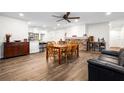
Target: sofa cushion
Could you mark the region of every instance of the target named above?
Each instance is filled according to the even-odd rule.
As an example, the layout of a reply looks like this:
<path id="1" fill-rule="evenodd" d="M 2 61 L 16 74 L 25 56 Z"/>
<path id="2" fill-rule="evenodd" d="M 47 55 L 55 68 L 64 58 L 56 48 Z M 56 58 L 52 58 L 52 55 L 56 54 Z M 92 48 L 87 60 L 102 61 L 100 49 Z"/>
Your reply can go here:
<path id="1" fill-rule="evenodd" d="M 114 56 L 118 57 L 120 52 L 121 51 L 114 51 L 108 50 L 104 50 L 100 53 L 104 54 Z"/>
<path id="2" fill-rule="evenodd" d="M 124 66 L 124 51 L 121 51 L 119 55 L 119 64 L 120 66 Z"/>
<path id="3" fill-rule="evenodd" d="M 109 55 L 103 54 L 100 56 L 105 57 L 106 57 L 118 60 L 118 57 Z"/>
<path id="4" fill-rule="evenodd" d="M 102 55 L 100 56 L 99 56 L 98 60 L 100 60 L 109 62 L 117 64 L 119 63 L 118 60 L 118 58 L 113 56 L 106 55 Z"/>

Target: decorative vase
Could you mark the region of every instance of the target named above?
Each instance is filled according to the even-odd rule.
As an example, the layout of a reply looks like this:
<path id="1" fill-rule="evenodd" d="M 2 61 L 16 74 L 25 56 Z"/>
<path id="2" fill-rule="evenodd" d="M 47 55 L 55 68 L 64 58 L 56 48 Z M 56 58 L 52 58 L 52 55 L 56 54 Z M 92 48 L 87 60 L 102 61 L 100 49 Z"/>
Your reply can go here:
<path id="1" fill-rule="evenodd" d="M 11 41 L 10 40 L 11 35 L 10 34 L 6 34 L 6 41 L 7 43 Z"/>

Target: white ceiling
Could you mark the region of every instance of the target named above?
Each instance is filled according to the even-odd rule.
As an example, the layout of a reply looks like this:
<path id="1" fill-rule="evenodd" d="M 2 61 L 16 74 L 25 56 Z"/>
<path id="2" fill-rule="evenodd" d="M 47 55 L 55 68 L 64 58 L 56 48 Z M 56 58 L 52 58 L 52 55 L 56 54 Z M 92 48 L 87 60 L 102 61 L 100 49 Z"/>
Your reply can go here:
<path id="1" fill-rule="evenodd" d="M 19 12 L 0 12 L 0 15 L 5 16 L 6 16 L 18 19 L 24 20 L 28 22 L 29 21 L 31 22 L 31 26 L 41 26 L 46 25 L 48 27 L 56 27 L 58 23 L 62 25 L 60 26 L 67 25 L 83 24 L 91 24 L 96 23 L 107 22 L 113 20 L 124 18 L 124 12 L 113 12 L 111 15 L 107 16 L 106 17 L 105 12 L 71 12 L 70 16 L 79 16 L 80 18 L 78 22 L 76 24 L 74 20 L 72 20 L 72 23 L 68 23 L 65 21 L 57 22 L 55 21 L 59 19 L 52 17 L 52 15 L 56 15 L 61 16 L 65 14 L 64 12 L 23 12 L 24 16 L 23 17 L 19 16 Z"/>

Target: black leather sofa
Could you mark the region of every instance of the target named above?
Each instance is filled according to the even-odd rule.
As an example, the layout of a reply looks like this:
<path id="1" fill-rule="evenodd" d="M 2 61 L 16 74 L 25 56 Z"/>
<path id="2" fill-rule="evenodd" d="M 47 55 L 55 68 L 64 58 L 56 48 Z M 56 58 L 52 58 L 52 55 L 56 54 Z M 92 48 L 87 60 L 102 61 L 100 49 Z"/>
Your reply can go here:
<path id="1" fill-rule="evenodd" d="M 109 55 L 117 57 L 119 56 L 119 51 L 112 51 L 108 50 L 104 50 L 100 52 L 103 54 Z"/>
<path id="2" fill-rule="evenodd" d="M 103 54 L 102 55 L 96 59 L 92 59 L 88 60 L 88 80 L 91 81 L 123 81 L 124 79 L 124 67 L 119 65 L 119 59 L 118 55 L 119 57 L 119 52 L 117 53 L 118 52 L 105 51 L 101 53 Z"/>

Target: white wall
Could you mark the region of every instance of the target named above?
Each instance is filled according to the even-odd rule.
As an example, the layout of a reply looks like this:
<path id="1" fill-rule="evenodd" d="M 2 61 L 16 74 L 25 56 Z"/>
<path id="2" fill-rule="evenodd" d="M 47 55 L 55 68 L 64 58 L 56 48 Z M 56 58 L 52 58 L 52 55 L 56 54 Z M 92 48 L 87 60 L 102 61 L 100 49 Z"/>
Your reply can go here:
<path id="1" fill-rule="evenodd" d="M 4 57 L 3 56 L 3 42 L 5 42 L 5 34 L 9 33 L 13 35 L 12 36 L 10 40 L 12 41 L 15 40 L 23 40 L 24 38 L 28 38 L 28 26 L 27 22 L 23 21 L 10 18 L 6 17 L 0 16 L 0 58 Z"/>
<path id="2" fill-rule="evenodd" d="M 86 32 L 88 35 L 89 36 L 94 36 L 95 37 L 95 41 L 99 40 L 97 39 L 99 38 L 103 38 L 104 36 L 104 40 L 105 38 L 107 48 L 109 48 L 109 37 L 110 33 L 109 28 L 109 24 L 107 23 L 99 23 L 97 24 L 92 24 L 86 25 Z"/>
<path id="3" fill-rule="evenodd" d="M 110 23 L 110 47 L 124 47 L 124 19 L 120 19 L 122 20 L 118 20 L 112 21 Z"/>
<path id="4" fill-rule="evenodd" d="M 47 36 L 46 34 L 47 38 L 44 40 L 49 41 L 58 41 L 62 38 L 64 41 L 65 37 L 65 33 L 67 33 L 67 37 L 72 37 L 73 35 L 77 35 L 77 37 L 82 37 L 85 32 L 85 25 L 83 24 L 84 25 L 79 25 L 73 26 L 66 28 L 60 29 L 49 31 L 47 31 Z"/>

